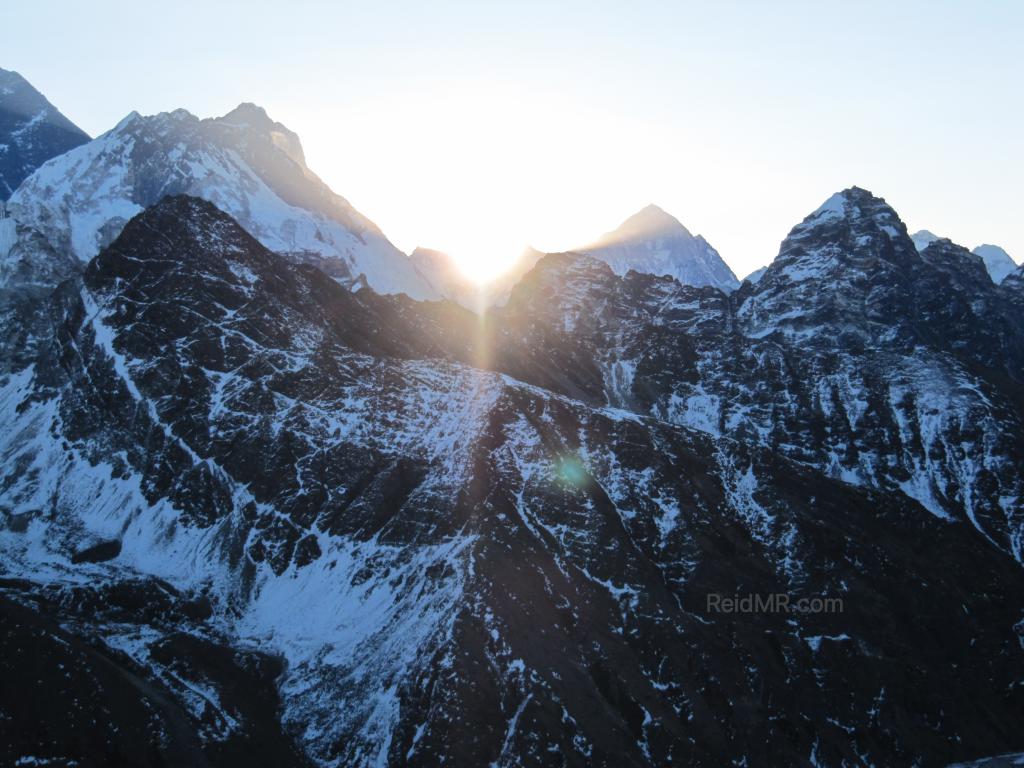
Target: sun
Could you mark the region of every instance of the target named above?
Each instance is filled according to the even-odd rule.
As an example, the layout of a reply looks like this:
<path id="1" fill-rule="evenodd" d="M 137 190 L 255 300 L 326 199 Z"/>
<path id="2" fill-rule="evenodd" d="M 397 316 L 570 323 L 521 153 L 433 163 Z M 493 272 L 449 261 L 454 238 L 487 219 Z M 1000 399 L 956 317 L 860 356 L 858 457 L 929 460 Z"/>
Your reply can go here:
<path id="1" fill-rule="evenodd" d="M 525 247 L 525 242 L 518 248 L 511 244 L 518 241 L 515 236 L 502 237 L 460 238 L 449 248 L 445 250 L 460 273 L 477 286 L 484 286 L 494 281 L 511 269 Z"/>

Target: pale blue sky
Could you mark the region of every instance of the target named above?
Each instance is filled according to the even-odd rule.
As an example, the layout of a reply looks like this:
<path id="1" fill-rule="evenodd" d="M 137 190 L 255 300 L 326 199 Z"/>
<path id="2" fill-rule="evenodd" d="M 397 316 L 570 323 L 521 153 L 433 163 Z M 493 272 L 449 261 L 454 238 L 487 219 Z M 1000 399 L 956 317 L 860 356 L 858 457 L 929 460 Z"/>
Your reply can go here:
<path id="1" fill-rule="evenodd" d="M 311 168 L 373 220 L 405 251 L 419 244 L 454 251 L 465 260 L 506 258 L 528 242 L 548 251 L 586 243 L 649 202 L 657 203 L 711 242 L 740 275 L 772 259 L 789 228 L 836 190 L 855 183 L 889 199 L 912 230 L 925 227 L 969 246 L 993 241 L 1024 261 L 1024 139 L 1024 2 L 598 2 L 240 2 L 35 2 L 5 2 L 0 13 L 0 67 L 19 70 L 75 122 L 95 136 L 133 109 L 146 114 L 183 107 L 203 117 L 224 113 L 241 101 L 255 101 L 301 136 Z"/>

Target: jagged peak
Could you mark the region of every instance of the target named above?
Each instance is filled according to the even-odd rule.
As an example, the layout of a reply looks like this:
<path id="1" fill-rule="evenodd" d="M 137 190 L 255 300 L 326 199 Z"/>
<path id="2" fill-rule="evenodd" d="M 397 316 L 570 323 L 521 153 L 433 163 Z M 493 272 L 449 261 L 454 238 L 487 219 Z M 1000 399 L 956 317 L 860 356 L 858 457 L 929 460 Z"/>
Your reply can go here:
<path id="1" fill-rule="evenodd" d="M 842 218 L 857 218 L 866 215 L 876 215 L 880 212 L 891 212 L 895 214 L 882 197 L 877 197 L 868 190 L 855 186 L 833 193 L 813 212 L 805 220 L 824 220 Z"/>
<path id="2" fill-rule="evenodd" d="M 977 280 L 989 281 L 989 272 L 982 257 L 957 244 L 948 238 L 937 238 L 920 251 L 921 258 L 926 262 L 955 276 L 969 276 Z"/>
<path id="3" fill-rule="evenodd" d="M 216 124 L 249 130 L 267 136 L 272 143 L 302 167 L 306 168 L 304 152 L 298 135 L 279 122 L 273 120 L 264 108 L 251 102 L 243 102 L 230 112 L 221 117 L 212 120 Z"/>
<path id="4" fill-rule="evenodd" d="M 141 114 L 137 110 L 133 110 L 117 123 L 111 131 L 112 133 L 117 132 L 125 128 L 139 120 L 143 119 Z"/>
<path id="5" fill-rule="evenodd" d="M 182 108 L 162 112 L 151 115 L 143 115 L 134 109 L 118 122 L 106 135 L 115 135 L 125 131 L 130 128 L 142 128 L 149 127 L 158 130 L 173 123 L 198 122 L 198 118 L 190 112 Z"/>
<path id="6" fill-rule="evenodd" d="M 891 238 L 908 237 L 906 228 L 896 212 L 885 200 L 862 188 L 854 186 L 833 194 L 791 231 L 786 240 L 801 239 L 822 226 L 830 227 L 835 224 L 844 221 L 858 227 L 868 226 L 883 231 Z"/>
<path id="7" fill-rule="evenodd" d="M 801 222 L 794 227 L 782 243 L 778 255 L 760 279 L 752 283 L 758 293 L 773 291 L 780 280 L 786 284 L 795 284 L 807 281 L 834 280 L 835 270 L 851 268 L 857 271 L 879 269 L 885 261 L 890 268 L 908 271 L 913 268 L 917 253 L 898 214 L 885 200 L 860 187 L 853 186 L 833 194 Z"/>
<path id="8" fill-rule="evenodd" d="M 270 127 L 275 124 L 264 108 L 251 102 L 243 102 L 228 113 L 216 119 L 220 122 L 253 127 Z"/>

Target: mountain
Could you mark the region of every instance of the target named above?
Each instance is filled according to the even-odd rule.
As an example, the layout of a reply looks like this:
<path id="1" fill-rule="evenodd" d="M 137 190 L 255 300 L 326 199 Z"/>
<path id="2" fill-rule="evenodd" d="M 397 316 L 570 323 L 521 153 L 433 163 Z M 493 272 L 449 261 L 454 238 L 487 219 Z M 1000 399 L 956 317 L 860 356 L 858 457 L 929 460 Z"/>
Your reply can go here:
<path id="1" fill-rule="evenodd" d="M 924 250 L 928 245 L 941 238 L 928 230 L 920 230 L 911 235 L 911 238 L 915 247 L 919 252 Z"/>
<path id="2" fill-rule="evenodd" d="M 200 120 L 184 110 L 144 117 L 133 112 L 108 133 L 55 159 L 28 178 L 9 202 L 9 210 L 21 226 L 41 234 L 53 248 L 87 262 L 114 239 L 130 218 L 167 195 L 186 193 L 207 199 L 232 215 L 267 247 L 300 262 L 313 263 L 346 285 L 358 286 L 364 281 L 382 293 L 405 293 L 420 300 L 438 297 L 406 256 L 391 244 L 378 228 L 328 187 L 307 167 L 298 137 L 255 105 L 243 104 L 222 118 Z"/>
<path id="3" fill-rule="evenodd" d="M 972 253 L 982 258 L 991 279 L 994 283 L 999 284 L 1010 274 L 1017 269 L 1017 265 L 1012 259 L 1002 248 L 992 245 L 980 245 L 973 249 Z M 924 251 L 932 242 L 943 239 L 927 230 L 920 230 L 911 236 L 914 244 L 919 252 Z"/>
<path id="4" fill-rule="evenodd" d="M 1001 283 L 1007 276 L 1017 270 L 1018 266 L 1004 249 L 994 245 L 982 244 L 973 249 L 972 253 L 982 258 L 993 281 L 997 284 Z"/>
<path id="5" fill-rule="evenodd" d="M 89 137 L 62 114 L 40 93 L 18 73 L 0 68 L 0 204 L 7 200 L 24 179 L 47 161 L 89 141 Z"/>
<path id="6" fill-rule="evenodd" d="M 1018 560 L 1024 553 L 1024 487 L 1017 469 L 1024 460 L 1024 401 L 1019 394 L 1024 375 L 1024 316 L 988 278 L 980 258 L 947 241 L 938 241 L 919 255 L 897 214 L 881 199 L 855 188 L 836 194 L 790 233 L 764 277 L 726 297 L 712 289 L 687 287 L 670 278 L 633 274 L 620 278 L 599 261 L 569 254 L 548 257 L 517 287 L 494 330 L 495 364 L 510 375 L 598 406 L 622 408 L 709 433 L 761 445 L 846 482 L 909 496 L 940 519 L 962 521 Z"/>
<path id="7" fill-rule="evenodd" d="M 5 618 L 2 759 L 130 763 L 521 764 L 614 765 L 687 764 L 935 764 L 1024 749 L 1018 723 L 1024 569 L 1000 546 L 881 483 L 830 476 L 786 444 L 799 437 L 801 371 L 787 371 L 805 345 L 753 337 L 755 360 L 743 355 L 740 308 L 754 299 L 635 272 L 619 278 L 604 262 L 574 253 L 542 258 L 482 329 L 519 344 L 479 366 L 480 320 L 452 305 L 345 289 L 318 270 L 274 254 L 208 201 L 175 195 L 132 218 L 110 245 L 46 298 L 35 358 L 0 378 L 1 550 L 0 611 Z M 878 199 L 851 190 L 798 229 L 762 283 L 784 289 L 798 249 L 833 261 L 841 243 L 862 249 L 849 264 L 906 256 L 914 248 Z M 742 440 L 683 425 L 690 401 L 668 396 L 662 419 L 644 404 L 679 386 L 713 385 L 704 354 L 712 342 L 747 402 L 750 419 L 773 418 L 777 440 Z M 728 611 L 719 599 L 757 594 L 831 602 L 832 610 Z M 581 365 L 594 350 L 626 351 L 645 344 L 648 358 L 615 369 Z M 854 430 L 858 399 L 832 398 Z M 733 423 L 715 416 L 709 391 L 704 425 Z M 607 392 L 588 375 L 619 382 Z M 936 277 L 931 291 L 954 290 Z"/>
<path id="8" fill-rule="evenodd" d="M 440 251 L 417 247 L 410 256 L 412 262 L 438 294 L 472 311 L 479 313 L 490 307 L 499 306 L 506 302 L 514 285 L 531 269 L 544 254 L 528 246 L 514 263 L 500 275 L 484 284 L 479 284 L 467 277 L 449 255 Z"/>
<path id="9" fill-rule="evenodd" d="M 741 282 L 749 282 L 753 284 L 757 283 L 768 269 L 767 267 L 761 267 L 756 269 L 746 276 Z"/>
<path id="10" fill-rule="evenodd" d="M 656 206 L 649 205 L 625 221 L 618 229 L 604 235 L 595 243 L 578 250 L 608 264 L 617 275 L 624 275 L 630 270 L 653 275 L 669 275 L 687 285 L 716 287 L 726 291 L 735 290 L 740 283 L 715 249 L 701 236 L 694 237 L 679 221 Z"/>

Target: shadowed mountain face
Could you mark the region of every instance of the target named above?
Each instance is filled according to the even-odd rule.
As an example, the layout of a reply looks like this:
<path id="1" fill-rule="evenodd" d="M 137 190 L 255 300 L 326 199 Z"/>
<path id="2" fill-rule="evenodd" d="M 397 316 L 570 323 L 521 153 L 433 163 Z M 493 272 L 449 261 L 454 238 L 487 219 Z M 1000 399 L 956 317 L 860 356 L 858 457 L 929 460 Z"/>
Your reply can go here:
<path id="1" fill-rule="evenodd" d="M 994 245 L 984 244 L 978 246 L 972 250 L 973 254 L 981 258 L 992 281 L 997 285 L 1001 283 L 1012 273 L 1017 270 L 1018 266 L 1004 249 Z M 943 239 L 927 230 L 920 230 L 911 236 L 912 241 L 919 252 L 923 252 L 930 244 L 938 240 Z"/>
<path id="2" fill-rule="evenodd" d="M 4 643 L 47 706 L 27 710 L 22 692 L 6 685 L 0 703 L 5 763 L 26 755 L 94 763 L 111 756 L 135 764 L 293 763 L 296 749 L 322 764 L 507 765 L 943 764 L 1024 748 L 1018 727 L 1024 574 L 1019 561 L 1012 466 L 1019 466 L 1019 408 L 1008 394 L 1021 380 L 1014 344 L 1021 316 L 1006 286 L 982 288 L 976 259 L 947 241 L 918 256 L 892 210 L 866 192 L 851 189 L 797 227 L 761 281 L 729 295 L 635 272 L 621 278 L 600 261 L 576 255 L 548 255 L 517 285 L 506 307 L 481 319 L 455 306 L 347 290 L 318 270 L 274 254 L 208 201 L 171 196 L 131 220 L 80 276 L 62 283 L 21 326 L 24 351 L 0 382 L 0 433 Z M 829 611 L 723 612 L 716 597 L 773 595 L 834 600 Z M 87 731 L 75 703 L 88 690 L 90 704 L 133 736 Z M 918 281 L 895 280 L 909 264 Z"/>
<path id="3" fill-rule="evenodd" d="M 7 200 L 24 179 L 50 159 L 89 141 L 89 137 L 62 114 L 18 73 L 0 69 L 0 203 Z"/>
<path id="4" fill-rule="evenodd" d="M 1020 383 L 1024 380 L 1024 316 L 1013 298 L 1012 284 L 993 286 L 980 259 L 948 241 L 936 241 L 919 256 L 892 208 L 861 189 L 837 194 L 790 233 L 775 261 L 756 284 L 747 283 L 733 295 L 679 285 L 675 280 L 632 274 L 621 280 L 600 262 L 571 255 L 548 257 L 518 288 L 495 327 L 499 364 L 511 374 L 589 402 L 626 408 L 677 424 L 762 445 L 847 482 L 898 492 L 917 500 L 939 518 L 966 520 L 986 538 L 1021 559 L 1024 440 Z"/>

